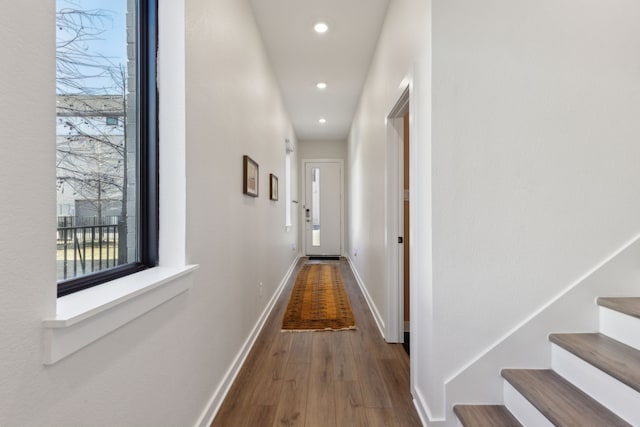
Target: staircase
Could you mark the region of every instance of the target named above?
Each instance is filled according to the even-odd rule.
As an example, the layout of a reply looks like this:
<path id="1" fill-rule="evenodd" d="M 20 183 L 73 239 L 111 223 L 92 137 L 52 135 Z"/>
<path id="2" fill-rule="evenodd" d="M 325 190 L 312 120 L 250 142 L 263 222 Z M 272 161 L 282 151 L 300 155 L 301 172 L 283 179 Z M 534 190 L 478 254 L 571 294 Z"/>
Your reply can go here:
<path id="1" fill-rule="evenodd" d="M 552 350 L 551 369 L 503 369 L 501 373 L 504 380 L 504 405 L 455 405 L 454 410 L 462 427 L 567 426 L 589 427 L 640 426 L 640 298 L 599 298 L 599 332 L 574 334 L 551 334 L 549 338 Z"/>

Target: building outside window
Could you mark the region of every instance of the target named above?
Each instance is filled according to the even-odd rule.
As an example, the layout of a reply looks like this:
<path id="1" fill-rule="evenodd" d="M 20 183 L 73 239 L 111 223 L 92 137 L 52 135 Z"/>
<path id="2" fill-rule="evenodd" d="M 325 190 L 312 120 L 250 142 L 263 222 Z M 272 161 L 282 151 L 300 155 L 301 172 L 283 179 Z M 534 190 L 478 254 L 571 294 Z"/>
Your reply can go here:
<path id="1" fill-rule="evenodd" d="M 63 295 L 108 281 L 115 277 L 155 265 L 157 249 L 157 151 L 155 70 L 156 10 L 153 0 L 57 0 L 56 7 L 56 106 L 57 236 L 57 264 L 58 294 Z"/>

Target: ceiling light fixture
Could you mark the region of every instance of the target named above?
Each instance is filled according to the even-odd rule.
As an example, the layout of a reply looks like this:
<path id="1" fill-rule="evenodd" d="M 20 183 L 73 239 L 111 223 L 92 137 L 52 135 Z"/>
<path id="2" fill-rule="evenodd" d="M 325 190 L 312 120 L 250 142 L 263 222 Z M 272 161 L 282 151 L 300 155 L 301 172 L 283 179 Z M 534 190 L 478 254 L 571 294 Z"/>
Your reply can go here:
<path id="1" fill-rule="evenodd" d="M 319 121 L 320 124 L 325 124 L 327 120 L 324 118 L 320 118 Z"/>
<path id="2" fill-rule="evenodd" d="M 324 22 L 319 22 L 314 25 L 314 29 L 316 32 L 321 34 L 327 32 L 328 30 L 328 25 Z"/>
<path id="3" fill-rule="evenodd" d="M 319 89 L 325 89 L 327 88 L 327 84 L 323 82 L 320 82 L 316 84 L 316 87 Z"/>

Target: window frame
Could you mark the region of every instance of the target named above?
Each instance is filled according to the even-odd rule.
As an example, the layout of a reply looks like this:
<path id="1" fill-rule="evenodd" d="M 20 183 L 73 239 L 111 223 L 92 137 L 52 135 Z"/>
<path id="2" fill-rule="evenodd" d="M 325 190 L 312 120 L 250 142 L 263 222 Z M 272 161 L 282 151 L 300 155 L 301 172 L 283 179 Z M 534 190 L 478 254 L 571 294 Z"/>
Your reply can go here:
<path id="1" fill-rule="evenodd" d="M 136 42 L 137 56 L 136 67 L 138 102 L 137 108 L 138 122 L 138 145 L 139 155 L 137 193 L 138 197 L 137 225 L 139 261 L 110 269 L 58 282 L 57 287 L 57 296 L 61 297 L 129 275 L 158 265 L 159 243 L 159 158 L 158 113 L 159 106 L 156 80 L 157 72 L 158 24 L 158 7 L 157 0 L 137 0 L 136 21 L 137 38 Z"/>

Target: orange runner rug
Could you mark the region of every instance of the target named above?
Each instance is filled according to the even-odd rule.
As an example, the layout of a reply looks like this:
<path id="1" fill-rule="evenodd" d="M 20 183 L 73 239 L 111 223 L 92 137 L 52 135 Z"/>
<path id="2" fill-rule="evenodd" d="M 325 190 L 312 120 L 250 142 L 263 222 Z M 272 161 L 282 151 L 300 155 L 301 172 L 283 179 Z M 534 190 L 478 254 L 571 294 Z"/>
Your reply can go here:
<path id="1" fill-rule="evenodd" d="M 291 295 L 283 320 L 282 331 L 289 331 L 346 330 L 356 329 L 355 320 L 343 282 L 339 263 L 331 264 L 305 264 L 298 274 Z"/>

